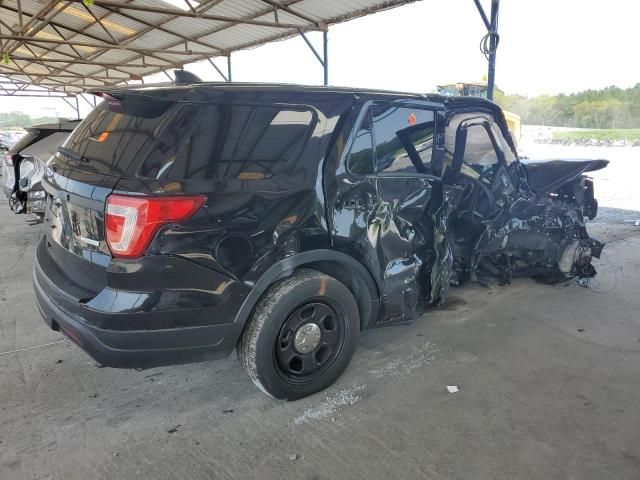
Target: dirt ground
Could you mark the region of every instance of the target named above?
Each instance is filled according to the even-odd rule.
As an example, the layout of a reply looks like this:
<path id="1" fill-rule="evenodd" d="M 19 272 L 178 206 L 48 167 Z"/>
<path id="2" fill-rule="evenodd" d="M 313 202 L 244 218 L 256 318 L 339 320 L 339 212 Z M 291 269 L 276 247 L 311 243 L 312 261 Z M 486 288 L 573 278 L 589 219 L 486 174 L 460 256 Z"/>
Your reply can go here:
<path id="1" fill-rule="evenodd" d="M 347 373 L 328 391 L 294 403 L 277 402 L 261 394 L 246 377 L 234 356 L 222 361 L 138 371 L 99 368 L 81 350 L 45 326 L 34 305 L 31 282 L 33 256 L 40 230 L 26 225 L 24 217 L 12 215 L 3 199 L 0 204 L 0 479 L 253 479 L 536 479 L 619 480 L 640 478 L 640 228 L 624 221 L 638 213 L 605 209 L 590 231 L 608 242 L 602 259 L 595 264 L 600 272 L 590 289 L 575 285 L 544 286 L 527 279 L 515 281 L 509 288 L 471 286 L 454 290 L 445 308 L 429 312 L 410 325 L 365 332 Z M 459 387 L 459 393 L 447 393 L 447 385 Z"/>

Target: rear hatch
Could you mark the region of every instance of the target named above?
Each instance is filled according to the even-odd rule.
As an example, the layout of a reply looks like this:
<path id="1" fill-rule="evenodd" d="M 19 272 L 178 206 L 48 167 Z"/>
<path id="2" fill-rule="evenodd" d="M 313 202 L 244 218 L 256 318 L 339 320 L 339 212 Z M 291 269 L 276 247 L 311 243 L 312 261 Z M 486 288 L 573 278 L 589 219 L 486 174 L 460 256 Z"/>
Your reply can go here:
<path id="1" fill-rule="evenodd" d="M 10 195 L 15 186 L 16 179 L 14 172 L 14 156 L 37 140 L 40 132 L 36 129 L 28 129 L 27 133 L 10 148 L 5 155 L 0 155 L 0 159 L 2 159 L 2 164 L 3 186 L 6 194 Z"/>
<path id="2" fill-rule="evenodd" d="M 102 290 L 106 284 L 106 269 L 112 257 L 104 237 L 104 223 L 105 201 L 120 179 L 134 176 L 132 172 L 133 164 L 148 156 L 169 122 L 176 107 L 176 102 L 137 95 L 130 98 L 121 94 L 119 98 L 108 97 L 82 121 L 63 145 L 47 164 L 42 185 L 47 194 L 45 219 L 46 239 L 37 255 L 45 255 L 48 263 L 52 260 L 55 265 L 71 282 L 85 291 L 85 295 L 90 296 Z"/>

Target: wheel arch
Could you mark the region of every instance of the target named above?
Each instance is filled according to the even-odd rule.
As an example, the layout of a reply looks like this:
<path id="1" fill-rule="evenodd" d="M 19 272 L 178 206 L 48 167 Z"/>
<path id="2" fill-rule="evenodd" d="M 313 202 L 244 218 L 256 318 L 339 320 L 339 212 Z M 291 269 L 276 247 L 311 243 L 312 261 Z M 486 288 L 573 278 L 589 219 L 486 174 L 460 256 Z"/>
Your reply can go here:
<path id="1" fill-rule="evenodd" d="M 335 250 L 324 249 L 302 252 L 285 258 L 272 265 L 257 281 L 236 315 L 235 322 L 244 326 L 259 300 L 274 282 L 292 275 L 297 270 L 305 267 L 319 271 L 335 278 L 347 286 L 356 300 L 360 313 L 360 328 L 363 330 L 373 325 L 377 319 L 380 306 L 380 297 L 379 290 L 374 278 L 364 265 L 349 255 Z"/>

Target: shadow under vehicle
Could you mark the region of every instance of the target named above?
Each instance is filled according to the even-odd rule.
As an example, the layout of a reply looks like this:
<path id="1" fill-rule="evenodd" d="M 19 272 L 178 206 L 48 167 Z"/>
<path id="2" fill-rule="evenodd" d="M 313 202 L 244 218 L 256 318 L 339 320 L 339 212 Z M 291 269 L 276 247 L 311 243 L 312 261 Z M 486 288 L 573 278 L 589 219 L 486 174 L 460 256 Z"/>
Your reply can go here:
<path id="1" fill-rule="evenodd" d="M 338 378 L 352 358 L 361 330 L 411 321 L 426 307 L 443 303 L 451 286 L 492 276 L 506 283 L 514 276 L 531 276 L 546 282 L 595 275 L 591 259 L 599 256 L 604 245 L 588 235 L 585 224 L 598 211 L 592 182 L 584 173 L 606 166 L 606 161 L 557 161 L 523 164 L 519 159 L 500 108 L 486 99 L 323 87 L 188 82 L 154 87 L 125 87 L 97 92 L 104 100 L 78 127 L 50 161 L 42 183 L 46 194 L 45 234 L 37 248 L 34 277 L 37 304 L 47 324 L 71 338 L 101 364 L 114 367 L 143 367 L 201 360 L 237 351 L 248 375 L 261 390 L 279 399 L 296 399 L 324 389 Z"/>

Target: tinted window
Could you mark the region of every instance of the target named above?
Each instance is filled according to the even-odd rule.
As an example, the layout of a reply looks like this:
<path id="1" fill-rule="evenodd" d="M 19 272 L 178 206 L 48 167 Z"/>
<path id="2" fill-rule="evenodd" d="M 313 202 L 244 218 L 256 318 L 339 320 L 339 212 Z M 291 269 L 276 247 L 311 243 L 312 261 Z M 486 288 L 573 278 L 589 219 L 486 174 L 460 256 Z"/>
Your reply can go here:
<path id="1" fill-rule="evenodd" d="M 433 111 L 414 108 L 392 106 L 388 105 L 377 105 L 372 108 L 374 137 L 376 145 L 376 171 L 411 173 L 425 173 L 430 165 L 435 127 L 435 117 Z"/>
<path id="2" fill-rule="evenodd" d="M 490 165 L 494 165 L 498 163 L 498 159 L 495 148 L 487 131 L 483 125 L 472 125 L 467 130 L 467 135 L 464 158 L 464 162 L 470 165 L 485 166 Z"/>
<path id="3" fill-rule="evenodd" d="M 299 156 L 306 145 L 312 130 L 314 119 L 313 113 L 307 110 L 270 106 L 254 106 L 221 104 L 198 107 L 198 121 L 189 132 L 176 161 L 169 174 L 169 179 L 221 178 L 228 179 L 260 179 L 272 176 L 291 160 Z"/>
<path id="4" fill-rule="evenodd" d="M 63 146 L 63 151 L 82 164 L 83 168 L 100 173 L 123 176 L 132 161 L 145 158 L 157 141 L 161 140 L 163 128 L 172 115 L 167 115 L 174 103 L 135 97 L 127 97 L 121 101 L 114 99 L 104 101 L 85 118 Z"/>
<path id="5" fill-rule="evenodd" d="M 179 153 L 187 141 L 190 133 L 198 119 L 196 106 L 190 105 L 185 105 L 178 109 L 178 110 L 160 136 L 156 140 L 138 171 L 136 176 L 147 178 L 159 178 L 172 167 Z"/>
<path id="6" fill-rule="evenodd" d="M 14 153 L 18 153 L 25 148 L 31 144 L 37 139 L 40 132 L 34 130 L 30 131 L 14 144 L 10 149 Z"/>
<path id="7" fill-rule="evenodd" d="M 367 110 L 352 145 L 348 161 L 348 168 L 351 173 L 356 174 L 368 174 L 373 173 L 373 141 L 371 127 L 371 115 L 369 110 Z"/>

